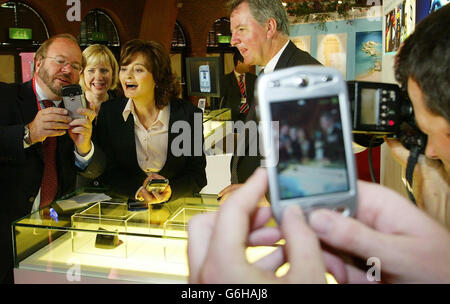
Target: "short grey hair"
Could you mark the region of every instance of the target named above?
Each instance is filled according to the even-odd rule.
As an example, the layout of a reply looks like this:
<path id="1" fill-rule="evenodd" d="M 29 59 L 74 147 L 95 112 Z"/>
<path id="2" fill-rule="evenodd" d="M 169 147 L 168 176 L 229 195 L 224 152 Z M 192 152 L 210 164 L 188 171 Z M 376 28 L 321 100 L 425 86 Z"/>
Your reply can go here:
<path id="1" fill-rule="evenodd" d="M 227 7 L 230 15 L 240 4 L 247 2 L 251 13 L 254 18 L 259 24 L 264 25 L 269 18 L 274 18 L 277 24 L 277 30 L 285 35 L 289 36 L 289 22 L 286 10 L 282 4 L 281 0 L 231 0 L 227 2 Z"/>

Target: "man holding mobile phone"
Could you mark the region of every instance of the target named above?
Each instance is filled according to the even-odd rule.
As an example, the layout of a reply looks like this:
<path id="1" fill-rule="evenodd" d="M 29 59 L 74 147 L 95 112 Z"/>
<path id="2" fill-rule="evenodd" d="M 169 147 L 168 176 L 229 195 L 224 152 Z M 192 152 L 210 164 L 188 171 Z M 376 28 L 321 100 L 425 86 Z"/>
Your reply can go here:
<path id="1" fill-rule="evenodd" d="M 21 84 L 4 84 L 0 86 L 0 104 L 2 108 L 0 112 L 0 159 L 0 187 L 4 202 L 0 216 L 0 255 L 2 262 L 0 266 L 0 282 L 12 283 L 12 254 L 11 225 L 13 221 L 49 204 L 61 195 L 74 191 L 77 171 L 94 170 L 88 167 L 94 150 L 91 140 L 92 126 L 95 112 L 84 108 L 77 110 L 84 118 L 72 119 L 66 109 L 60 107 L 62 96 L 61 91 L 63 86 L 78 83 L 81 70 L 82 56 L 76 38 L 68 34 L 62 34 L 50 38 L 39 48 L 35 55 L 35 73 L 32 80 Z"/>

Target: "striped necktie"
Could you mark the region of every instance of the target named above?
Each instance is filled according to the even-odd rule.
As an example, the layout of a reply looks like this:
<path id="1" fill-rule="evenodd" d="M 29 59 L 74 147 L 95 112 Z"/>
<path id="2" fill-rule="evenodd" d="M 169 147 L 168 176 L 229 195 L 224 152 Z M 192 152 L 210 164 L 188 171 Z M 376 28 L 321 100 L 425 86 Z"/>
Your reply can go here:
<path id="1" fill-rule="evenodd" d="M 247 114 L 249 110 L 249 106 L 246 100 L 246 91 L 244 80 L 244 74 L 241 74 L 239 77 L 239 86 L 241 94 L 242 100 L 245 101 L 240 104 L 240 113 L 245 115 Z"/>
<path id="2" fill-rule="evenodd" d="M 41 194 L 40 207 L 42 208 L 50 204 L 54 199 L 57 193 L 57 187 L 58 180 L 57 180 L 56 157 L 56 137 L 47 137 L 44 141 L 42 147 L 44 166 L 44 170 L 42 179 L 41 184 Z M 49 100 L 45 100 L 43 101 L 45 108 L 55 106 L 53 102 Z"/>

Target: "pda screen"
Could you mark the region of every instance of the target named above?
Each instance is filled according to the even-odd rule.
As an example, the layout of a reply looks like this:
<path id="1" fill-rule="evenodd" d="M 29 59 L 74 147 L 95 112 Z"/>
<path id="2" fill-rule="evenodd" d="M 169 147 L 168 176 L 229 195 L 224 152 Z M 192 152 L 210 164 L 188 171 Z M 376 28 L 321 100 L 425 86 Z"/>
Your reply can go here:
<path id="1" fill-rule="evenodd" d="M 280 199 L 286 199 L 311 196 L 328 193 L 335 193 L 349 190 L 345 151 L 338 96 L 316 99 L 303 99 L 271 104 L 272 120 L 279 122 L 279 133 L 275 132 L 275 140 L 278 144 L 278 156 L 277 171 Z"/>

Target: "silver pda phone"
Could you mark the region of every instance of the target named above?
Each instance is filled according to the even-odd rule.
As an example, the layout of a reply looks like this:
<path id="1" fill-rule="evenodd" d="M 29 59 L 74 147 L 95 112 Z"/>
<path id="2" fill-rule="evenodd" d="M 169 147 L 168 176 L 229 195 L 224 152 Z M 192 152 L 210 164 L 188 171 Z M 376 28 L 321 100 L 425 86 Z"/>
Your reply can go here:
<path id="1" fill-rule="evenodd" d="M 262 166 L 267 167 L 269 179 L 271 206 L 276 219 L 280 224 L 285 207 L 294 203 L 301 207 L 306 216 L 314 209 L 326 208 L 338 211 L 348 216 L 352 216 L 356 213 L 357 203 L 356 174 L 354 157 L 352 149 L 352 136 L 347 86 L 341 75 L 336 69 L 317 66 L 300 66 L 278 71 L 259 77 L 256 91 L 264 150 L 264 158 Z"/>
<path id="2" fill-rule="evenodd" d="M 84 118 L 83 115 L 78 114 L 77 109 L 86 107 L 85 99 L 81 87 L 77 84 L 74 85 L 67 85 L 62 87 L 62 94 L 64 106 L 69 112 L 69 116 L 73 119 Z"/>

